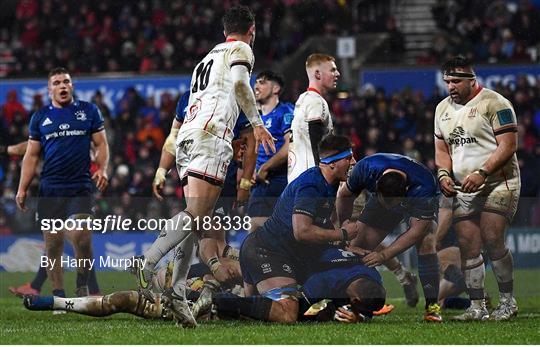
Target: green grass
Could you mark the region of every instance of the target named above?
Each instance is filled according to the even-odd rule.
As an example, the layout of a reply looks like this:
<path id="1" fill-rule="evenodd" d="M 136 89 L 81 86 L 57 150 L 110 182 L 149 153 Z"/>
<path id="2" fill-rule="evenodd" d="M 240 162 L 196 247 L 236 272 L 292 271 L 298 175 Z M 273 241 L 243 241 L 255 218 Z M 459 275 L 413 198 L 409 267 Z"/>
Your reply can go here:
<path id="1" fill-rule="evenodd" d="M 126 314 L 120 314 L 105 318 L 95 318 L 74 314 L 54 315 L 50 312 L 32 312 L 24 309 L 19 298 L 15 298 L 8 293 L 7 286 L 27 282 L 34 274 L 0 273 L 0 340 L 2 344 L 540 344 L 540 270 L 521 270 L 516 273 L 516 294 L 520 309 L 519 315 L 511 322 L 480 322 L 468 323 L 446 322 L 442 324 L 431 324 L 422 322 L 421 303 L 414 309 L 406 307 L 401 295 L 401 289 L 389 272 L 383 273 L 390 303 L 396 305 L 395 311 L 385 317 L 376 317 L 371 324 L 309 323 L 287 325 L 239 321 L 218 321 L 201 323 L 197 329 L 189 330 L 175 327 L 171 322 L 145 320 Z M 125 273 L 103 272 L 97 275 L 103 291 L 107 293 L 114 291 L 133 288 L 134 279 Z M 74 273 L 66 273 L 67 292 L 73 293 Z M 491 271 L 488 275 L 488 291 L 496 296 L 496 287 Z M 459 311 L 449 311 L 444 314 L 449 316 Z M 46 286 L 43 293 L 48 293 L 51 288 Z"/>

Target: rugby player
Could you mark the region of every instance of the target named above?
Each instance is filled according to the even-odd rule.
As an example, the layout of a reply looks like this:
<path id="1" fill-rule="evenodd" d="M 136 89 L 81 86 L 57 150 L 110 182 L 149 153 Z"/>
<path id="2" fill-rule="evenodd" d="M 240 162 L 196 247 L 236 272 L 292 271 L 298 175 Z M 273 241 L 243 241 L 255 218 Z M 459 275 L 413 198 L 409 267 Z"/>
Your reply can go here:
<path id="1" fill-rule="evenodd" d="M 425 309 L 424 320 L 434 322 L 441 322 L 440 307 L 437 302 L 439 287 L 439 269 L 434 236 L 439 192 L 436 180 L 428 168 L 412 159 L 398 154 L 380 153 L 365 158 L 356 163 L 346 184 L 340 187 L 336 207 L 339 221 L 344 221 L 351 217 L 352 209 L 352 200 L 365 189 L 372 194 L 358 219 L 361 227 L 360 235 L 350 243 L 354 246 L 365 249 L 361 254 L 366 265 L 371 266 L 378 266 L 388 259 L 396 256 L 416 244 L 420 281 L 425 295 Z M 408 223 L 408 229 L 390 245 L 381 250 L 375 250 L 388 234 L 404 220 Z"/>
<path id="2" fill-rule="evenodd" d="M 479 85 L 470 62 L 466 58 L 459 56 L 448 60 L 442 67 L 443 79 L 450 95 L 438 104 L 435 113 L 435 156 L 441 190 L 447 196 L 454 196 L 453 216 L 462 258 L 467 289 L 472 303 L 465 313 L 453 318 L 463 321 L 492 319 L 497 320 L 509 320 L 518 313 L 517 303 L 513 295 L 514 268 L 512 254 L 505 244 L 505 233 L 516 212 L 520 191 L 520 173 L 516 155 L 517 145 L 517 121 L 515 112 L 510 102 L 500 94 Z M 499 304 L 490 315 L 486 307 L 484 295 L 485 267 L 481 251 L 484 246 L 491 263 L 499 288 Z"/>
<path id="3" fill-rule="evenodd" d="M 23 160 L 20 180 L 16 200 L 17 205 L 21 210 L 25 211 L 26 192 L 36 172 L 41 152 L 43 152 L 44 162 L 41 174 L 37 212 L 37 219 L 86 219 L 93 214 L 92 192 L 93 188 L 92 179 L 100 192 L 104 190 L 108 183 L 107 171 L 109 152 L 102 116 L 99 110 L 94 104 L 74 99 L 72 81 L 69 72 L 63 68 L 55 68 L 50 71 L 48 78 L 48 88 L 51 104 L 42 108 L 32 115 L 29 128 L 29 139 Z M 63 272 L 59 261 L 63 251 L 64 234 L 72 244 L 77 259 L 92 259 L 91 230 L 84 229 L 53 233 L 48 230 L 43 230 L 47 257 L 51 260 L 56 260 L 52 269 L 48 269 L 48 275 L 52 283 L 53 295 L 65 296 L 63 285 Z M 85 261 L 86 266 L 80 266 L 77 270 L 77 294 L 81 296 L 88 295 L 89 290 L 87 285 L 90 263 Z M 90 172 L 90 144 L 93 143 L 97 153 L 95 160 L 98 168 L 91 177 Z"/>
<path id="4" fill-rule="evenodd" d="M 287 184 L 287 162 L 290 131 L 294 108 L 292 104 L 280 101 L 279 96 L 284 86 L 283 78 L 279 75 L 272 71 L 263 71 L 257 75 L 254 88 L 255 96 L 261 112 L 261 117 L 266 127 L 276 140 L 276 153 L 272 155 L 267 154 L 261 145 L 258 150 L 256 169 L 256 183 L 252 188 L 247 213 L 251 218 L 251 231 L 255 230 L 265 222 L 272 213 L 275 203 Z M 243 179 L 240 184 L 241 189 L 243 185 L 248 188 L 251 186 L 251 181 Z"/>
<path id="5" fill-rule="evenodd" d="M 222 283 L 236 276 L 236 272 L 232 264 L 220 262 L 217 239 L 212 238 L 213 229 L 205 230 L 193 230 L 197 223 L 197 218 L 201 219 L 206 216 L 211 216 L 233 154 L 232 144 L 233 128 L 239 114 L 239 105 L 252 125 L 257 147 L 260 142 L 267 150 L 275 151 L 273 139 L 265 127 L 257 111 L 255 99 L 249 83 L 249 78 L 254 60 L 252 48 L 255 37 L 255 27 L 254 16 L 247 7 L 237 6 L 228 9 L 223 18 L 224 31 L 226 42 L 216 45 L 195 68 L 191 82 L 191 91 L 187 113 L 177 138 L 176 158 L 177 168 L 184 187 L 187 206 L 178 216 L 179 225 L 178 230 L 164 230 L 144 255 L 146 260 L 145 267 L 138 272 L 139 287 L 144 290 L 149 290 L 151 286 L 151 276 L 158 261 L 171 250 L 195 232 L 200 236 L 200 255 L 202 260 L 212 268 L 216 279 Z M 175 316 L 187 326 L 196 326 L 195 321 L 185 314 L 187 306 L 182 295 L 173 291 L 171 296 L 172 310 Z"/>
<path id="6" fill-rule="evenodd" d="M 300 95 L 295 105 L 293 120 L 291 126 L 291 131 L 288 156 L 288 169 L 287 178 L 289 183 L 309 168 L 317 166 L 319 163 L 318 145 L 323 137 L 333 132 L 333 124 L 328 105 L 323 96 L 331 91 L 336 89 L 338 79 L 340 74 L 335 63 L 335 58 L 331 56 L 323 54 L 311 54 L 306 61 L 306 70 L 309 81 L 309 85 L 307 91 Z"/>

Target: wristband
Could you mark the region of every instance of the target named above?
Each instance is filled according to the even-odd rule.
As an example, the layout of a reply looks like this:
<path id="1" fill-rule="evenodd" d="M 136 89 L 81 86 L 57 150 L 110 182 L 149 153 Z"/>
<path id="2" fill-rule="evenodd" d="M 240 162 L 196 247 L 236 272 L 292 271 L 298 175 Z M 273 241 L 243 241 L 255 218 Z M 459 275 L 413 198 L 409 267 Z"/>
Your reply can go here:
<path id="1" fill-rule="evenodd" d="M 249 191 L 251 189 L 252 185 L 251 181 L 249 179 L 245 178 L 241 178 L 239 186 L 240 189 Z"/>
<path id="2" fill-rule="evenodd" d="M 450 172 L 447 169 L 441 168 L 437 170 L 437 177 L 438 181 L 440 181 L 444 178 L 447 177 L 451 178 Z"/>
<path id="3" fill-rule="evenodd" d="M 217 257 L 213 257 L 208 260 L 208 265 L 213 275 L 214 274 L 215 274 L 220 266 L 222 265 Z"/>
<path id="4" fill-rule="evenodd" d="M 161 167 L 156 170 L 155 177 L 153 183 L 154 185 L 158 185 L 165 181 L 166 179 L 167 170 Z"/>

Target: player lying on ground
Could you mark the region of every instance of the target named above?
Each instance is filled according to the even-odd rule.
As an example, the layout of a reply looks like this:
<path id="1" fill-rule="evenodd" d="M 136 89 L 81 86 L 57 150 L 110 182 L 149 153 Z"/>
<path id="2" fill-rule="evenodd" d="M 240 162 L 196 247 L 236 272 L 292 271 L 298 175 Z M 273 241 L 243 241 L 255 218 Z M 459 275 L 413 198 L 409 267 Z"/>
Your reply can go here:
<path id="1" fill-rule="evenodd" d="M 375 270 L 364 267 L 367 272 L 362 273 L 354 270 L 358 265 L 351 262 L 348 270 L 334 271 L 323 271 L 314 275 L 307 281 L 302 290 L 301 303 L 298 320 L 311 320 L 324 321 L 334 319 L 342 322 L 351 323 L 364 321 L 371 316 L 371 312 L 366 312 L 364 316 L 355 314 L 357 307 L 364 307 L 358 302 L 363 295 L 359 294 L 352 294 L 361 289 L 368 290 L 373 287 L 378 288 L 377 283 L 370 284 L 362 277 L 372 276 L 379 284 L 380 278 Z M 52 296 L 25 295 L 23 302 L 27 309 L 35 311 L 51 311 L 61 310 L 96 317 L 103 317 L 118 313 L 129 313 L 143 318 L 172 320 L 173 316 L 168 306 L 163 303 L 161 292 L 165 290 L 170 286 L 172 274 L 172 266 L 168 266 L 166 272 L 164 268 L 160 269 L 154 279 L 154 289 L 160 291 L 153 294 L 153 300 L 150 300 L 139 292 L 135 291 L 121 291 L 102 296 L 96 296 L 80 298 L 64 298 Z M 336 292 L 332 282 L 339 284 L 346 283 L 355 280 L 348 290 L 354 300 L 350 300 L 341 293 Z M 223 310 L 217 314 L 219 318 L 242 318 L 237 313 Z M 226 293 L 220 293 L 222 301 L 229 300 L 228 305 L 232 304 L 232 300 L 240 298 Z M 340 296 L 332 300 L 320 300 L 321 297 L 329 293 L 333 296 Z M 193 282 L 191 288 L 194 293 L 202 287 Z M 339 253 L 327 255 L 328 262 L 336 256 L 343 258 Z M 205 273 L 209 273 L 208 268 Z"/>

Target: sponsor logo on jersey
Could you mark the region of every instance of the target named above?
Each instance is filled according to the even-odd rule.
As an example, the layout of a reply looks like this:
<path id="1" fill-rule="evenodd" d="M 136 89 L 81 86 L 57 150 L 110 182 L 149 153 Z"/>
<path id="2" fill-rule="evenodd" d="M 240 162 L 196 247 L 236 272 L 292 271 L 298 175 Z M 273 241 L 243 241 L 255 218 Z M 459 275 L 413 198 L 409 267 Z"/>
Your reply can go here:
<path id="1" fill-rule="evenodd" d="M 476 143 L 479 141 L 474 137 L 464 137 L 465 133 L 464 129 L 460 126 L 458 126 L 450 133 L 449 140 L 449 145 L 463 146 L 467 144 L 471 144 Z"/>
<path id="2" fill-rule="evenodd" d="M 272 272 L 271 265 L 268 263 L 263 263 L 261 266 L 262 271 L 264 274 Z"/>
<path id="3" fill-rule="evenodd" d="M 476 116 L 477 110 L 476 108 L 472 108 L 469 113 L 468 116 L 468 118 L 475 118 Z"/>
<path id="4" fill-rule="evenodd" d="M 42 126 L 46 126 L 52 124 L 52 121 L 47 117 L 42 124 Z"/>
<path id="5" fill-rule="evenodd" d="M 62 130 L 66 130 L 70 128 L 70 125 L 68 123 L 64 123 L 62 124 L 58 127 Z"/>

